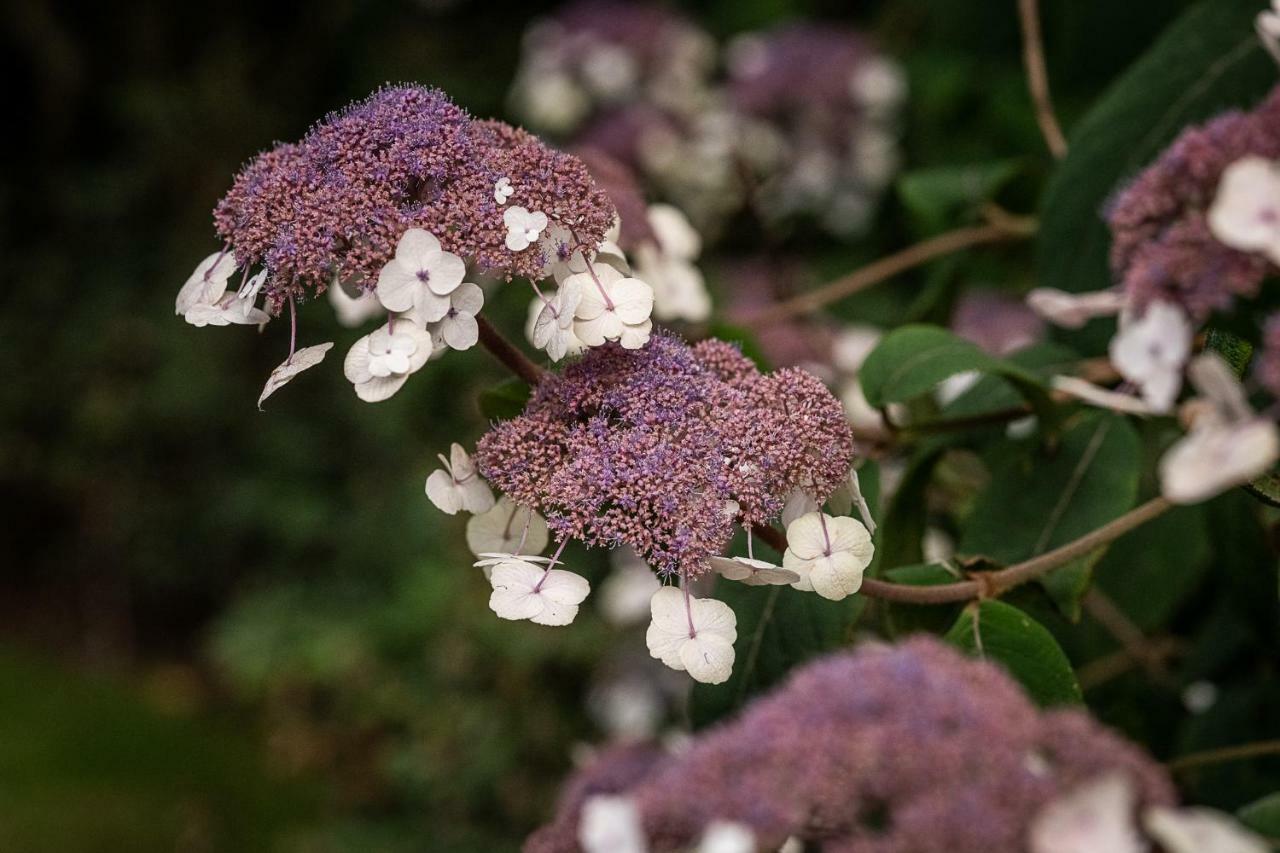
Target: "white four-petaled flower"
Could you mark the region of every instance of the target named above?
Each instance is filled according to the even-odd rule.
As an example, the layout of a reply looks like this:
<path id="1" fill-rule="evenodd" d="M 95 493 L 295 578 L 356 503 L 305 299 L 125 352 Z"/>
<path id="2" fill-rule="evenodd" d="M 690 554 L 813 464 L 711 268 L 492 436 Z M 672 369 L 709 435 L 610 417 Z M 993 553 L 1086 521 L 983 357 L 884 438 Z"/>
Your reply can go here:
<path id="1" fill-rule="evenodd" d="M 394 258 L 381 268 L 375 293 L 388 312 L 411 312 L 419 324 L 440 321 L 450 309 L 450 296 L 461 284 L 466 271 L 465 264 L 459 256 L 441 249 L 438 239 L 423 229 L 415 228 L 406 231 L 399 240 Z"/>
<path id="2" fill-rule="evenodd" d="M 1191 324 L 1185 312 L 1174 303 L 1153 300 L 1139 319 L 1122 313 L 1118 334 L 1110 341 L 1109 352 L 1111 363 L 1125 379 L 1139 386 L 1142 396 L 1155 412 L 1164 413 L 1171 409 L 1181 387 L 1183 368 L 1190 354 L 1193 332 Z"/>
<path id="3" fill-rule="evenodd" d="M 1188 373 L 1192 383 L 1208 406 L 1194 421 L 1188 434 L 1172 446 L 1160 460 L 1159 469 L 1162 493 L 1166 499 L 1179 504 L 1197 503 L 1214 496 L 1229 488 L 1246 483 L 1268 471 L 1280 457 L 1280 430 L 1273 421 L 1255 415 L 1249 406 L 1242 387 L 1224 361 L 1214 353 L 1199 356 L 1191 364 Z"/>
<path id="4" fill-rule="evenodd" d="M 1165 853 L 1267 853 L 1273 848 L 1265 840 L 1247 830 L 1229 816 L 1216 810 L 1198 807 L 1177 809 L 1162 807 L 1152 807 L 1143 816 L 1143 823 L 1149 835 L 1158 842 Z"/>
<path id="5" fill-rule="evenodd" d="M 523 251 L 538 241 L 539 236 L 548 225 L 548 218 L 545 213 L 538 211 L 531 212 L 519 205 L 505 209 L 503 220 L 507 230 L 505 242 L 507 248 L 515 252 Z"/>
<path id="6" fill-rule="evenodd" d="M 749 557 L 725 557 L 718 556 L 708 558 L 707 563 L 712 570 L 729 580 L 738 581 L 751 586 L 795 584 L 801 580 L 800 575 L 792 570 L 781 568 L 770 562 Z"/>
<path id="7" fill-rule="evenodd" d="M 490 608 L 501 618 L 511 620 L 528 620 L 540 625 L 561 626 L 570 624 L 576 616 L 580 605 L 590 592 L 590 585 L 586 579 L 572 572 L 541 566 L 533 560 L 514 557 L 502 561 L 493 566 L 490 579 L 493 589 L 490 599 Z"/>
<path id="8" fill-rule="evenodd" d="M 212 305 L 218 302 L 226 292 L 229 279 L 237 267 L 234 251 L 229 250 L 211 254 L 199 263 L 180 290 L 175 302 L 175 315 L 184 316 L 196 305 Z"/>
<path id="9" fill-rule="evenodd" d="M 584 802 L 579 820 L 578 841 L 585 853 L 647 853 L 647 843 L 643 832 L 639 810 L 634 801 L 624 796 L 604 795 L 594 795 Z"/>
<path id="10" fill-rule="evenodd" d="M 1280 164 L 1258 156 L 1248 156 L 1233 162 L 1223 172 L 1214 201 L 1208 212 L 1207 220 L 1214 237 L 1226 245 L 1242 251 L 1264 254 L 1272 263 L 1280 263 Z"/>
<path id="11" fill-rule="evenodd" d="M 344 362 L 344 375 L 352 382 L 359 397 L 367 402 L 383 401 L 395 394 L 407 380 L 408 376 L 420 369 L 428 360 L 432 351 L 431 334 L 410 319 L 392 319 L 368 335 L 357 340 L 348 353 Z"/>
<path id="12" fill-rule="evenodd" d="M 833 517 L 821 512 L 812 512 L 798 518 L 787 527 L 787 548 L 784 554 L 783 567 L 799 574 L 800 580 L 792 584 L 795 589 L 816 592 L 825 598 L 839 600 L 858 591 L 861 586 L 865 569 L 870 564 L 874 551 L 871 535 L 863 524 L 855 519 L 846 517 Z"/>
<path id="13" fill-rule="evenodd" d="M 1038 813 L 1031 824 L 1028 841 L 1031 853 L 1142 853 L 1147 848 L 1139 836 L 1133 821 L 1134 792 L 1131 783 L 1123 776 L 1111 774 L 1050 802 Z"/>
<path id="14" fill-rule="evenodd" d="M 322 362 L 328 351 L 334 346 L 333 341 L 297 350 L 283 363 L 275 368 L 270 375 L 259 398 L 258 406 L 260 410 L 264 401 L 300 373 Z"/>
<path id="15" fill-rule="evenodd" d="M 627 277 L 609 265 L 595 265 L 591 271 L 570 276 L 561 287 L 577 286 L 581 288 L 581 298 L 577 306 L 574 333 L 586 346 L 599 346 L 608 341 L 618 341 L 624 349 L 639 349 L 648 342 L 652 324 L 650 317 L 653 306 L 653 292 L 649 285 L 638 279 Z"/>
<path id="16" fill-rule="evenodd" d="M 528 507 L 516 503 L 509 496 L 501 495 L 489 510 L 475 515 L 467 522 L 465 536 L 468 548 L 476 555 L 491 553 L 516 554 L 540 554 L 548 545 L 548 526 L 542 516 Z"/>
<path id="17" fill-rule="evenodd" d="M 478 285 L 465 281 L 453 291 L 448 298 L 448 308 L 444 316 L 429 329 L 435 334 L 450 348 L 456 350 L 465 350 L 475 345 L 478 340 L 478 324 L 475 318 L 484 305 L 484 293 Z"/>
<path id="18" fill-rule="evenodd" d="M 434 470 L 426 480 L 425 491 L 432 503 L 444 513 L 452 515 L 461 510 L 474 514 L 488 512 L 495 504 L 491 489 L 479 474 L 465 449 L 459 443 L 452 443 L 449 460 L 441 454 L 437 455 L 445 468 Z"/>
<path id="19" fill-rule="evenodd" d="M 1060 327 L 1073 329 L 1082 327 L 1091 319 L 1118 314 L 1123 309 L 1125 301 L 1124 294 L 1117 290 L 1105 290 L 1076 294 L 1052 288 L 1036 288 L 1027 294 L 1026 303 L 1041 318 Z"/>
<path id="20" fill-rule="evenodd" d="M 509 198 L 515 193 L 509 177 L 504 176 L 498 179 L 495 184 L 494 193 L 495 201 L 499 204 L 505 205 Z"/>
<path id="21" fill-rule="evenodd" d="M 575 279 L 569 281 L 551 296 L 538 301 L 542 306 L 534 321 L 530 337 L 534 347 L 545 350 L 552 361 L 558 361 L 567 354 L 581 348 L 582 344 L 574 331 L 575 314 L 582 299 L 583 292 L 581 282 Z"/>
<path id="22" fill-rule="evenodd" d="M 642 242 L 635 250 L 636 275 L 652 287 L 654 296 L 653 314 L 659 320 L 705 321 L 711 314 L 711 303 L 703 275 L 694 263 L 701 250 L 701 238 L 681 211 L 669 205 L 651 205 L 646 214 L 655 240 Z"/>
<path id="23" fill-rule="evenodd" d="M 710 684 L 724 683 L 731 673 L 735 654 L 733 644 L 736 639 L 736 616 L 728 605 L 713 599 L 696 599 L 677 587 L 666 586 L 656 592 L 650 602 L 651 621 L 646 634 L 646 642 L 651 655 L 676 671 L 687 671 L 697 681 Z"/>

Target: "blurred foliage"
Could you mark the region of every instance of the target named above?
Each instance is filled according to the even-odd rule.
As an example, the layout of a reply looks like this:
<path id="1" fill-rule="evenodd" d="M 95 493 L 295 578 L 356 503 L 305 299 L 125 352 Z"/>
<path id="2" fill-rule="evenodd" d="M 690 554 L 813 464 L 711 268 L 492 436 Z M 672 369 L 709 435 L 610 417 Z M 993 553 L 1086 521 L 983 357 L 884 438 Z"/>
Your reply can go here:
<path id="1" fill-rule="evenodd" d="M 9 8 L 4 35 L 19 120 L 0 193 L 4 293 L 0 297 L 0 497 L 9 510 L 0 540 L 0 596 L 6 645 L 42 649 L 42 657 L 0 654 L 0 849 L 55 851 L 137 850 L 484 851 L 511 849 L 546 812 L 575 742 L 594 738 L 583 701 L 609 631 L 588 607 L 572 632 L 496 621 L 462 542 L 462 520 L 433 513 L 421 490 L 437 452 L 484 429 L 478 394 L 503 376 L 480 352 L 452 356 L 424 371 L 391 401 L 371 407 L 357 400 L 332 360 L 254 411 L 262 380 L 287 349 L 281 330 L 192 329 L 171 316 L 173 294 L 194 263 L 215 247 L 208 212 L 243 159 L 389 79 L 438 84 L 477 114 L 500 114 L 523 27 L 551 3 L 414 2 L 267 4 L 233 0 L 214 9 L 155 1 L 75 7 L 35 0 Z M 1120 539 L 1093 567 L 1097 583 L 1139 627 L 1176 641 L 1177 666 L 1104 670 L 1118 646 L 1088 615 L 1072 626 L 1042 590 L 1025 590 L 1009 602 L 1047 629 L 1078 669 L 1089 707 L 1163 756 L 1272 736 L 1280 715 L 1275 519 L 1238 493 L 1170 516 Z M 1017 213 L 1036 211 L 1051 170 L 1026 97 L 1013 3 L 889 0 L 849 5 L 828 0 L 705 0 L 685 7 L 718 36 L 799 16 L 842 19 L 870 29 L 909 72 L 911 91 L 903 151 L 909 171 L 867 240 L 848 247 L 806 246 L 818 276 L 836 275 L 945 226 L 972 220 L 988 196 Z M 1068 130 L 1187 3 L 1044 2 L 1050 78 Z M 945 320 L 957 290 L 974 282 L 1019 292 L 1032 285 L 1032 250 L 1015 244 L 957 257 L 844 300 L 834 313 L 882 325 Z M 919 445 L 885 518 L 877 563 L 890 568 L 924 562 L 919 546 L 943 473 L 979 434 Z M 1280 788 L 1280 759 L 1197 769 L 1181 778 L 1194 798 L 1233 809 Z M 191 701 L 177 719 L 137 700 L 138 673 L 178 665 L 195 674 Z M 301 342 L 350 341 L 320 304 L 302 310 Z M 800 658 L 845 636 L 855 615 L 846 608 L 796 644 Z M 1189 684 L 1212 684 L 1218 701 L 1189 715 L 1182 696 Z M 983 456 L 1016 464 L 1031 448 L 998 438 Z M 1013 389 L 995 379 L 970 393 L 1009 405 Z M 514 293 L 493 306 L 514 327 L 525 309 Z M 780 676 L 774 661 L 761 656 L 760 670 L 742 674 L 764 685 Z M 880 606 L 878 624 L 911 631 L 914 621 Z M 114 673 L 120 687 L 105 687 L 85 671 Z"/>

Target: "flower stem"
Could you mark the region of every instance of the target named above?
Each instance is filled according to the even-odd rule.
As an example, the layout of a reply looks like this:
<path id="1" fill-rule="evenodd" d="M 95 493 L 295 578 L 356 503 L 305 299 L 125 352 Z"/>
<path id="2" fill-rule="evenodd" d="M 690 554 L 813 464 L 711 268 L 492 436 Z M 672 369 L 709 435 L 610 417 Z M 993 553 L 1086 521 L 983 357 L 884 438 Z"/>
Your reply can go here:
<path id="1" fill-rule="evenodd" d="M 1030 91 L 1035 109 L 1036 118 L 1047 146 L 1055 159 L 1061 159 L 1067 155 L 1067 142 L 1057 120 L 1051 97 L 1045 62 L 1038 4 L 1038 0 L 1018 0 L 1018 9 L 1023 41 L 1023 59 Z"/>
<path id="2" fill-rule="evenodd" d="M 517 376 L 533 386 L 537 386 L 546 375 L 546 371 L 531 361 L 502 335 L 483 315 L 477 315 L 476 320 L 478 325 L 480 343 L 500 362 Z"/>
<path id="3" fill-rule="evenodd" d="M 1191 753 L 1174 759 L 1168 762 L 1169 769 L 1178 772 L 1196 767 L 1242 759 L 1273 755 L 1280 755 L 1280 740 L 1267 740 Z"/>

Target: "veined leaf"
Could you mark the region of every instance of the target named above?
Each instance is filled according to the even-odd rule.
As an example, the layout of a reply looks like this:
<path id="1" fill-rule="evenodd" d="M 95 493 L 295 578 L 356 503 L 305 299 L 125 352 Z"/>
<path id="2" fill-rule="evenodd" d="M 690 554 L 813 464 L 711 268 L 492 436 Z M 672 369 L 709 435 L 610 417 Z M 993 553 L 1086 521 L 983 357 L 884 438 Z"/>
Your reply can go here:
<path id="1" fill-rule="evenodd" d="M 1034 701 L 1043 706 L 1082 703 L 1082 694 L 1069 660 L 1049 631 L 1021 610 L 999 601 L 989 600 L 968 606 L 946 635 L 944 639 L 970 654 L 1002 665 L 1024 688 Z"/>

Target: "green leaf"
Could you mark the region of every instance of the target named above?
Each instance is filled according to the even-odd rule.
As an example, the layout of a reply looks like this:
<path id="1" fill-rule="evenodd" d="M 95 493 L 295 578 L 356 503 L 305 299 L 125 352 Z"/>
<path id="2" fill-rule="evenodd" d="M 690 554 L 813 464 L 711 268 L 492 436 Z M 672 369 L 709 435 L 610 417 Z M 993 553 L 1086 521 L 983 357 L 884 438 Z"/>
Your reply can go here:
<path id="1" fill-rule="evenodd" d="M 491 420 L 507 420 L 521 415 L 530 397 L 531 390 L 527 383 L 519 379 L 510 378 L 480 392 L 478 403 L 482 415 Z"/>
<path id="2" fill-rule="evenodd" d="M 830 601 L 810 592 L 801 592 L 785 586 L 756 587 L 722 581 L 717 585 L 716 596 L 732 608 L 737 618 L 737 636 L 733 671 L 728 681 L 719 685 L 695 684 L 690 698 L 689 711 L 692 726 L 704 727 L 737 710 L 754 696 L 777 683 L 793 669 L 811 658 L 842 645 L 866 600 L 861 596 L 854 596 L 839 602 Z"/>
<path id="3" fill-rule="evenodd" d="M 1236 817 L 1247 827 L 1273 840 L 1280 839 L 1280 791 L 1272 793 L 1242 807 L 1236 813 Z"/>
<path id="4" fill-rule="evenodd" d="M 1212 328 L 1206 333 L 1205 349 L 1222 357 L 1232 369 L 1238 378 L 1243 377 L 1253 355 L 1253 345 L 1247 341 L 1231 333 L 1221 329 Z"/>
<path id="5" fill-rule="evenodd" d="M 1122 416 L 1090 411 L 1064 429 L 1058 446 L 1051 450 L 1032 446 L 1030 454 L 1011 452 L 1009 444 L 996 446 L 991 481 L 976 502 L 962 532 L 960 551 L 967 554 L 980 554 L 1006 565 L 1033 557 L 1085 535 L 1129 510 L 1135 504 L 1142 456 L 1138 435 Z M 1079 617 L 1079 598 L 1087 587 L 1091 568 L 1101 552 L 1057 569 L 1042 581 L 1068 619 Z"/>
<path id="6" fill-rule="evenodd" d="M 904 402 L 923 395 L 951 376 L 970 371 L 998 375 L 1011 382 L 1036 410 L 1052 419 L 1053 406 L 1040 378 L 1030 371 L 1009 360 L 993 357 L 976 346 L 939 327 L 922 325 L 907 325 L 890 332 L 867 358 L 859 373 L 866 400 L 875 408 L 894 402 Z"/>
<path id="7" fill-rule="evenodd" d="M 974 656 L 1001 664 L 1024 688 L 1034 701 L 1043 706 L 1081 703 L 1081 690 L 1067 657 L 1049 631 L 1021 610 L 999 601 L 990 600 L 968 606 L 943 639 Z"/>
<path id="8" fill-rule="evenodd" d="M 970 388 L 943 408 L 939 416 L 940 420 L 967 418 L 1009 409 L 1019 404 L 1020 396 L 1017 389 L 999 375 L 987 375 L 982 377 Z M 1073 373 L 1081 358 L 1074 350 L 1059 344 L 1046 342 L 1033 345 L 1005 357 L 1005 360 L 1034 374 L 1046 384 L 1051 376 Z"/>
<path id="9" fill-rule="evenodd" d="M 1110 236 L 1100 214 L 1107 201 L 1120 186 L 1156 157 L 1184 127 L 1232 107 L 1251 106 L 1275 84 L 1275 66 L 1259 44 L 1252 21 L 1262 6 L 1257 0 L 1204 0 L 1185 12 L 1127 72 L 1123 74 L 1071 133 L 1069 154 L 1055 173 L 1044 200 L 1037 252 L 1041 284 L 1074 292 L 1098 289 L 1112 284 L 1108 263 Z"/>
<path id="10" fill-rule="evenodd" d="M 1096 566 L 1098 584 L 1138 627 L 1146 632 L 1164 628 L 1195 591 L 1209 566 L 1212 555 L 1206 512 L 1202 505 L 1176 508 L 1130 532 L 1113 543 Z"/>
<path id="11" fill-rule="evenodd" d="M 940 166 L 911 171 L 899 178 L 897 185 L 898 196 L 924 233 L 941 232 L 959 217 L 993 198 L 1021 169 L 1019 160 L 1005 159 L 990 162 Z"/>

